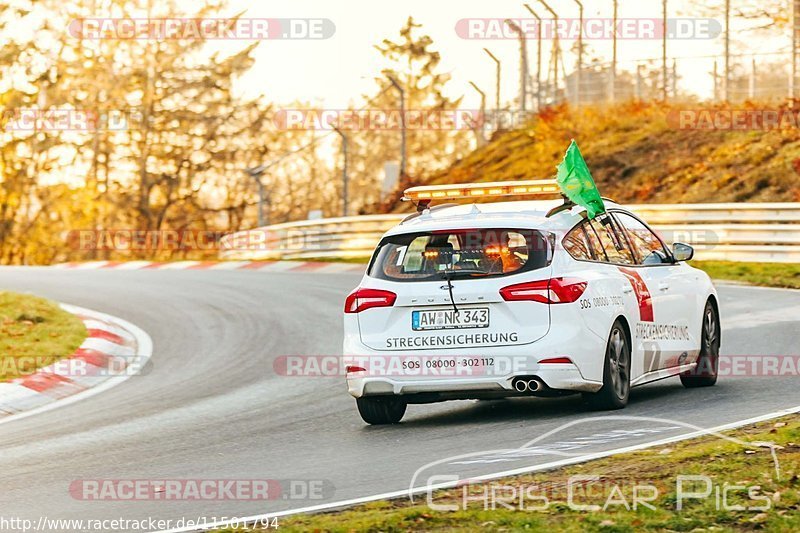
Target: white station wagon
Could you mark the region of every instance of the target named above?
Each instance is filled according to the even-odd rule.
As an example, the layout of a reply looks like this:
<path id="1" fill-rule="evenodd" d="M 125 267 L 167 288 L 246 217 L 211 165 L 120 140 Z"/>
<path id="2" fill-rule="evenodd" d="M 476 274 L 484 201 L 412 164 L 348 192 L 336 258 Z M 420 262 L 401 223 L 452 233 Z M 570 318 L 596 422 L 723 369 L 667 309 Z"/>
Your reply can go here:
<path id="1" fill-rule="evenodd" d="M 708 386 L 716 383 L 720 342 L 718 297 L 708 275 L 686 264 L 693 254 L 691 246 L 677 242 L 670 247 L 635 214 L 606 199 L 606 212 L 590 220 L 585 209 L 568 201 L 548 200 L 429 206 L 430 199 L 520 195 L 525 186 L 531 194 L 553 194 L 554 181 L 525 181 L 411 188 L 405 197 L 419 202 L 418 211 L 382 236 L 361 282 L 345 301 L 343 350 L 348 388 L 364 421 L 371 424 L 398 423 L 409 405 L 459 399 L 487 399 L 518 396 L 552 396 L 581 393 L 592 408 L 617 409 L 626 406 L 631 387 L 678 375 L 686 387 Z"/>

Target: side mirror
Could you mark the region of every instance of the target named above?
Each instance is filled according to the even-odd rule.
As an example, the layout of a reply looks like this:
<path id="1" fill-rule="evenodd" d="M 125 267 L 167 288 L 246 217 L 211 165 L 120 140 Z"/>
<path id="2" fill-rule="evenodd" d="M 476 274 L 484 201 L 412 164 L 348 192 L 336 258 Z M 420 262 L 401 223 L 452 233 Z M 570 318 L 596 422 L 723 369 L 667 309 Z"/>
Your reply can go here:
<path id="1" fill-rule="evenodd" d="M 675 260 L 679 262 L 684 261 L 688 261 L 692 259 L 694 254 L 694 250 L 693 247 L 687 244 L 679 242 L 674 242 L 672 248 L 672 252 Z"/>

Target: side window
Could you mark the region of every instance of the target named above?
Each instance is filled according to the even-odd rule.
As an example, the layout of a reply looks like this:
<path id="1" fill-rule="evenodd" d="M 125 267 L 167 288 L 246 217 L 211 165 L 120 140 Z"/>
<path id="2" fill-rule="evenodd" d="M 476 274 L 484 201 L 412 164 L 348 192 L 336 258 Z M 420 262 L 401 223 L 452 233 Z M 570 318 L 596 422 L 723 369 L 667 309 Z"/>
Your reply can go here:
<path id="1" fill-rule="evenodd" d="M 627 232 L 638 259 L 638 263 L 646 265 L 657 264 L 664 264 L 670 256 L 664 247 L 663 243 L 652 230 L 643 223 L 631 215 L 624 213 L 615 213 L 615 215 L 624 227 Z"/>
<path id="2" fill-rule="evenodd" d="M 422 270 L 424 258 L 423 253 L 427 244 L 430 239 L 423 237 L 414 239 L 407 247 L 398 247 L 398 255 L 397 260 L 392 262 L 397 268 L 397 272 L 416 272 Z"/>
<path id="3" fill-rule="evenodd" d="M 591 250 L 586 239 L 582 224 L 579 224 L 566 235 L 562 242 L 564 247 L 572 257 L 578 260 L 591 260 L 593 259 Z"/>
<path id="4" fill-rule="evenodd" d="M 582 224 L 590 247 L 594 254 L 596 260 L 607 262 L 608 258 L 605 254 L 601 243 L 597 233 L 588 221 Z"/>
<path id="5" fill-rule="evenodd" d="M 609 223 L 605 225 L 596 220 L 591 221 L 590 225 L 594 230 L 598 237 L 600 245 L 610 263 L 627 264 L 635 264 L 632 254 L 624 235 L 620 232 L 616 230 L 616 226 L 612 218 L 608 218 Z"/>

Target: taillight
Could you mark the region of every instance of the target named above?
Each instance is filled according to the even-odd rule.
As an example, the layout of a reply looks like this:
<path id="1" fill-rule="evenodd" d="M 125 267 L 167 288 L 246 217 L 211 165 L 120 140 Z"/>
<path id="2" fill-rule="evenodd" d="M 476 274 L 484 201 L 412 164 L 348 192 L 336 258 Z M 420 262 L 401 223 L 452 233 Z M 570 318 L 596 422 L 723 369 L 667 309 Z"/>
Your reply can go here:
<path id="1" fill-rule="evenodd" d="M 390 307 L 394 305 L 397 295 L 392 292 L 383 290 L 363 288 L 359 288 L 347 296 L 344 308 L 344 313 L 358 313 L 367 309 L 379 307 Z"/>
<path id="2" fill-rule="evenodd" d="M 530 282 L 513 285 L 501 288 L 499 292 L 505 301 L 535 301 L 543 303 L 549 303 L 549 280 L 540 280 L 538 281 Z"/>
<path id="3" fill-rule="evenodd" d="M 513 285 L 500 289 L 500 293 L 505 301 L 533 301 L 550 304 L 567 303 L 575 302 L 584 292 L 589 282 L 575 278 L 553 278 L 548 280 L 541 280 Z"/>

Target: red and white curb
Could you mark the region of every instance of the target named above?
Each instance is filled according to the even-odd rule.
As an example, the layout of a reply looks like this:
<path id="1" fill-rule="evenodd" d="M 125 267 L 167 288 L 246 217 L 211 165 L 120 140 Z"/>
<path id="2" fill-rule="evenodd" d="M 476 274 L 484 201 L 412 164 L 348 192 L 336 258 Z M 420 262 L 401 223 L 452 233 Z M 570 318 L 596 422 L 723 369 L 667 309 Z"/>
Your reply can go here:
<path id="1" fill-rule="evenodd" d="M 77 316 L 83 321 L 88 333 L 87 338 L 71 356 L 39 369 L 35 372 L 7 382 L 0 382 L 0 424 L 75 402 L 106 390 L 126 380 L 133 375 L 140 375 L 152 354 L 152 341 L 146 332 L 124 320 L 102 313 L 70 305 L 62 304 L 63 309 Z"/>
<path id="2" fill-rule="evenodd" d="M 326 262 L 267 261 L 191 261 L 169 262 L 134 261 L 91 261 L 89 262 L 73 262 L 54 265 L 52 268 L 76 270 L 110 269 L 117 270 L 244 270 L 264 272 L 303 272 L 326 273 L 363 273 L 366 268 L 365 264 Z"/>

